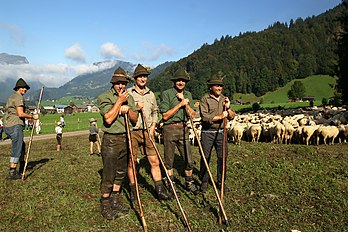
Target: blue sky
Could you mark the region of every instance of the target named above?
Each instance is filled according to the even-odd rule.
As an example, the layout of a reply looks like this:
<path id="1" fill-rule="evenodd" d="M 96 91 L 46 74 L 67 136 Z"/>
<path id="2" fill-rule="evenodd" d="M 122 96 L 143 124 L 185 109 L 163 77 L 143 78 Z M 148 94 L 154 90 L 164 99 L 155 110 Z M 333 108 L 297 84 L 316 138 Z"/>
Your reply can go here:
<path id="1" fill-rule="evenodd" d="M 2 0 L 0 6 L 0 53 L 4 52 L 9 54 L 25 56 L 31 65 L 11 66 L 0 65 L 0 81 L 10 77 L 15 79 L 20 76 L 29 80 L 38 79 L 47 86 L 58 87 L 80 74 L 98 70 L 107 66 L 97 67 L 91 63 L 107 60 L 120 60 L 144 64 L 154 67 L 166 61 L 176 61 L 187 56 L 199 48 L 205 43 L 211 44 L 216 39 L 220 39 L 222 35 L 236 36 L 241 32 L 262 30 L 277 21 L 286 22 L 299 17 L 305 18 L 311 16 L 320 14 L 338 5 L 342 0 L 253 0 L 249 1 L 241 0 L 205 0 L 197 1 L 191 0 L 163 1 L 105 0 L 97 1 L 83 0 L 62 0 L 56 1 L 42 0 L 8 1 Z"/>

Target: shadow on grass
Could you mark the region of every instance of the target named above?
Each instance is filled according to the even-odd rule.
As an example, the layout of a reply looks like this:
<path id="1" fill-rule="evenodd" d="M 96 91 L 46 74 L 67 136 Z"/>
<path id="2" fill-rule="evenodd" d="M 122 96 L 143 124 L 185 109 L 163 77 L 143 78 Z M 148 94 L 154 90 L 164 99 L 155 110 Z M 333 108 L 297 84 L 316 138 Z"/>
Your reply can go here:
<path id="1" fill-rule="evenodd" d="M 48 162 L 51 160 L 53 160 L 53 158 L 49 159 L 50 158 L 45 158 L 35 161 L 29 161 L 27 164 L 26 171 L 32 170 L 31 171 L 28 175 L 25 176 L 25 180 L 26 179 L 31 176 L 34 172 L 38 170 Z M 35 171 L 34 169 L 35 167 Z"/>

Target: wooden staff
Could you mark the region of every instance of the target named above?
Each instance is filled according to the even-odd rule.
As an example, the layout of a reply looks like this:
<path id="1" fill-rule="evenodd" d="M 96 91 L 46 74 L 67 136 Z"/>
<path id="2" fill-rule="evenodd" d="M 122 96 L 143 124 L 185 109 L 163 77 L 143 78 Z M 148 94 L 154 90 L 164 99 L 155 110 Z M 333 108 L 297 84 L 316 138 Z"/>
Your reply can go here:
<path id="1" fill-rule="evenodd" d="M 226 165 L 226 141 L 227 137 L 226 128 L 227 121 L 226 116 L 223 120 L 223 133 L 222 150 L 222 176 L 220 194 L 220 198 L 223 205 L 224 201 L 223 203 L 224 192 L 225 177 Z M 222 223 L 221 213 L 219 216 L 219 224 L 223 224 Z M 227 110 L 226 109 L 226 106 L 224 104 L 223 111 Z"/>
<path id="2" fill-rule="evenodd" d="M 209 166 L 209 165 L 205 157 L 204 152 L 195 127 L 194 126 L 193 120 L 190 114 L 189 115 L 189 110 L 186 110 L 187 115 L 190 120 L 195 137 L 196 137 L 202 159 L 209 175 L 215 193 L 219 203 L 220 207 L 225 223 L 226 226 L 229 226 L 229 223 L 221 200 L 216 186 L 211 172 Z M 187 109 L 187 106 L 186 107 Z"/>
<path id="3" fill-rule="evenodd" d="M 141 112 L 143 123 L 143 125 L 145 125 L 147 132 L 149 136 L 150 141 L 152 144 L 155 150 L 161 164 L 165 172 L 166 176 L 168 180 L 173 193 L 174 193 L 175 198 L 177 203 L 179 207 L 188 231 L 192 231 L 192 230 L 189 223 L 185 213 L 181 205 L 178 197 L 174 186 L 172 181 L 169 176 L 168 171 L 164 164 L 163 160 L 155 143 L 155 142 L 150 134 L 150 132 L 148 126 L 147 120 L 142 108 L 141 107 Z"/>
<path id="4" fill-rule="evenodd" d="M 136 196 L 139 208 L 141 220 L 143 225 L 143 230 L 146 232 L 147 232 L 147 226 L 144 215 L 140 198 L 139 189 L 138 184 L 136 171 L 135 162 L 133 155 L 133 150 L 131 142 L 131 137 L 128 119 L 128 113 L 127 113 L 123 116 L 125 116 L 125 126 L 127 135 L 128 143 L 128 148 L 130 153 L 132 165 L 132 169 L 135 182 L 135 184 Z"/>
<path id="5" fill-rule="evenodd" d="M 29 156 L 32 143 L 34 131 L 35 126 L 34 126 L 36 121 L 35 120 L 31 131 L 28 147 L 27 153 L 25 159 L 25 163 L 24 168 L 22 174 L 22 181 L 24 181 L 25 173 L 27 166 Z M 40 93 L 38 102 L 36 110 L 38 114 L 39 113 L 41 101 L 44 89 L 44 86 L 42 86 Z"/>

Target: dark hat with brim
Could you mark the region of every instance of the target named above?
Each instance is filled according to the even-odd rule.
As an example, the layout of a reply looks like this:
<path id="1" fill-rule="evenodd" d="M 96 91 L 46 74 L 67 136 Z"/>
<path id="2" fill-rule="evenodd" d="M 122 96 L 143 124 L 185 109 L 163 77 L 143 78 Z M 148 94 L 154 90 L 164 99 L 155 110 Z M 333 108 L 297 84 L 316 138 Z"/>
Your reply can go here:
<path id="1" fill-rule="evenodd" d="M 133 76 L 134 80 L 135 79 L 139 76 L 147 76 L 151 74 L 151 71 L 140 64 L 139 63 L 135 70 Z"/>
<path id="2" fill-rule="evenodd" d="M 217 85 L 221 85 L 223 86 L 224 84 L 221 77 L 220 77 L 216 75 L 215 75 L 209 80 L 208 80 L 207 84 L 210 86 Z"/>
<path id="3" fill-rule="evenodd" d="M 89 121 L 91 123 L 98 121 L 94 118 L 90 118 Z"/>
<path id="4" fill-rule="evenodd" d="M 125 70 L 120 67 L 118 67 L 115 71 L 113 75 L 111 81 L 110 79 L 110 83 L 125 82 L 129 83 L 129 77 L 127 73 L 126 74 Z"/>
<path id="5" fill-rule="evenodd" d="M 172 76 L 171 81 L 183 80 L 187 82 L 190 81 L 190 78 L 188 74 L 183 68 L 179 68 L 175 73 L 173 77 Z"/>
<path id="6" fill-rule="evenodd" d="M 19 89 L 20 88 L 26 88 L 28 90 L 30 89 L 29 85 L 21 78 L 19 78 L 16 83 L 15 87 L 14 88 L 15 91 Z"/>

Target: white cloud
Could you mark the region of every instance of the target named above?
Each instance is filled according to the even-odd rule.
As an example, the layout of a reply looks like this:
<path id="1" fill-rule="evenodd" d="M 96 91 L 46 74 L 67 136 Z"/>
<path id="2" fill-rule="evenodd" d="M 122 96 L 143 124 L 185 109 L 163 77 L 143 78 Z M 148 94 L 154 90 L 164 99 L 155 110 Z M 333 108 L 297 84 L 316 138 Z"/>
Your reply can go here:
<path id="1" fill-rule="evenodd" d="M 66 57 L 75 61 L 81 62 L 85 62 L 86 60 L 86 55 L 84 51 L 81 47 L 80 44 L 77 43 L 66 49 L 64 53 L 65 57 Z"/>
<path id="2" fill-rule="evenodd" d="M 21 77 L 27 81 L 39 81 L 45 85 L 49 87 L 58 87 L 62 85 L 68 81 L 71 80 L 74 75 L 75 71 L 71 69 L 68 65 L 64 64 L 59 64 L 55 65 L 51 64 L 39 66 L 28 64 L 23 64 L 19 65 L 0 65 L 0 81 L 5 81 L 8 79 L 12 79 L 16 80 Z"/>
<path id="3" fill-rule="evenodd" d="M 124 58 L 124 54 L 123 56 L 121 49 L 116 45 L 110 42 L 108 42 L 101 45 L 100 52 L 101 56 L 105 59 L 109 59 L 116 58 L 120 59 Z"/>
<path id="4" fill-rule="evenodd" d="M 154 61 L 158 60 L 161 56 L 169 56 L 173 54 L 174 52 L 172 48 L 164 44 L 162 44 L 156 47 L 152 46 L 146 46 L 145 50 L 146 50 L 149 55 L 145 55 L 140 53 L 136 54 L 133 54 L 133 58 L 138 61 Z"/>
<path id="5" fill-rule="evenodd" d="M 59 87 L 63 85 L 77 76 L 82 74 L 91 73 L 104 70 L 112 67 L 115 65 L 115 61 L 110 62 L 103 62 L 96 64 L 84 64 L 73 66 L 65 64 L 59 64 L 35 65 L 30 64 L 10 65 L 0 65 L 0 82 L 6 81 L 7 79 L 11 79 L 16 80 L 20 77 L 27 81 L 39 81 L 43 84 L 48 87 Z"/>
<path id="6" fill-rule="evenodd" d="M 11 39 L 17 44 L 21 46 L 24 46 L 24 37 L 21 30 L 18 26 L 14 24 L 10 24 L 3 21 L 0 21 L 0 28 L 4 29 L 4 30 L 9 32 Z"/>
<path id="7" fill-rule="evenodd" d="M 104 70 L 110 68 L 114 66 L 116 62 L 114 61 L 110 61 L 108 62 L 102 62 L 95 64 L 87 64 L 79 65 L 75 67 L 74 68 L 76 75 L 80 75 L 88 73 L 93 73 L 95 72 Z"/>

